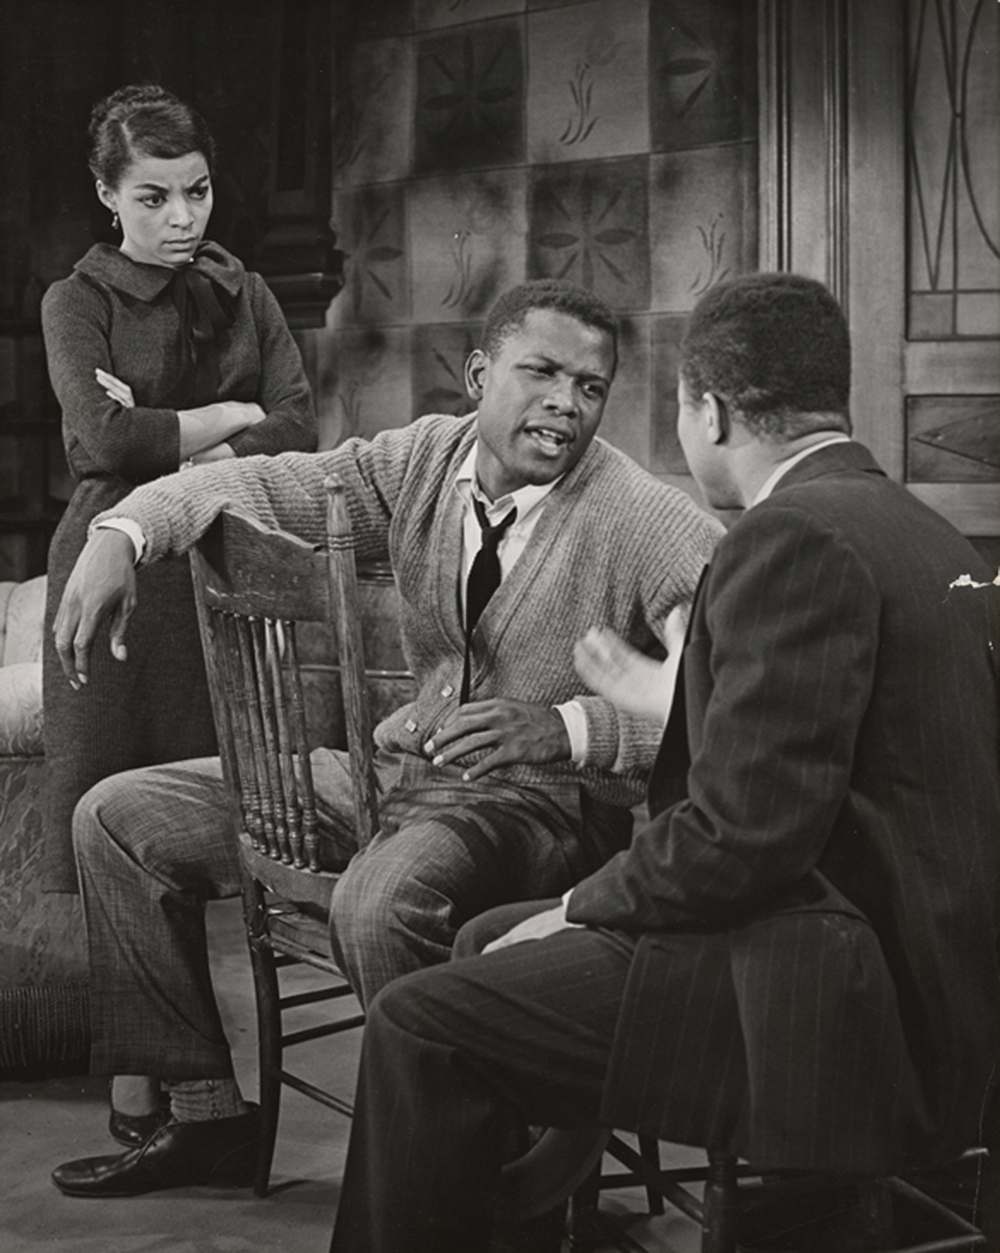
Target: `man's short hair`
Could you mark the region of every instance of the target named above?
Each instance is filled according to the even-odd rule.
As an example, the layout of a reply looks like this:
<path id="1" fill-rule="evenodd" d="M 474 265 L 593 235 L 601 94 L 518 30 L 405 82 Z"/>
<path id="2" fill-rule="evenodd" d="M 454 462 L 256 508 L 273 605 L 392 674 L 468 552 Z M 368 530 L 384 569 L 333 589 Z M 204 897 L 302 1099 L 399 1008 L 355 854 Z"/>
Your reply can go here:
<path id="1" fill-rule="evenodd" d="M 682 343 L 680 371 L 688 391 L 697 398 L 710 391 L 731 406 L 736 417 L 756 435 L 767 438 L 790 439 L 820 429 L 839 427 L 850 432 L 849 401 L 851 373 L 850 339 L 846 320 L 837 301 L 822 283 L 799 275 L 784 273 L 761 273 L 719 283 L 700 300 L 690 317 Z"/>
<path id="2" fill-rule="evenodd" d="M 555 279 L 532 280 L 516 286 L 501 295 L 488 314 L 482 335 L 481 350 L 491 357 L 497 352 L 509 334 L 522 326 L 528 313 L 534 309 L 552 309 L 573 317 L 584 325 L 604 332 L 611 338 L 615 364 L 617 363 L 618 325 L 613 311 L 601 298 L 586 290 Z"/>

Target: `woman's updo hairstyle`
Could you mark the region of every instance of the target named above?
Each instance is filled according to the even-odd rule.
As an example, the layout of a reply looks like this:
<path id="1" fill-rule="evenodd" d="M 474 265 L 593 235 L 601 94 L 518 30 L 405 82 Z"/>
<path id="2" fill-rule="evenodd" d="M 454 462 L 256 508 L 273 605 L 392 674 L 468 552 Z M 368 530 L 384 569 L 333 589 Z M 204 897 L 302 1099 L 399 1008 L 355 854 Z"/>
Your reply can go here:
<path id="1" fill-rule="evenodd" d="M 215 148 L 213 139 L 202 117 L 170 92 L 154 84 L 124 86 L 96 104 L 92 110 L 89 128 L 91 143 L 89 167 L 93 175 L 107 187 L 116 190 L 129 165 L 141 157 L 172 159 L 197 151 L 203 155 L 211 172 L 214 166 Z"/>

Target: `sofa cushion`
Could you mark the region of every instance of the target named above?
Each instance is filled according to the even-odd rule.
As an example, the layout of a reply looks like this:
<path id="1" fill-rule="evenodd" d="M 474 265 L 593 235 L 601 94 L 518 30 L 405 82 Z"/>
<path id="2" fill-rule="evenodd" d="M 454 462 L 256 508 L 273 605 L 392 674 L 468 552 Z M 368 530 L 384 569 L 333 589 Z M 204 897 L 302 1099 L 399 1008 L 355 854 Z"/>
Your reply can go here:
<path id="1" fill-rule="evenodd" d="M 6 604 L 5 627 L 0 663 L 4 666 L 26 662 L 37 662 L 41 660 L 47 578 L 43 575 L 15 585 L 7 598 Z"/>
<path id="2" fill-rule="evenodd" d="M 0 755 L 23 756 L 43 753 L 42 670 L 41 661 L 19 663 L 0 667 Z"/>

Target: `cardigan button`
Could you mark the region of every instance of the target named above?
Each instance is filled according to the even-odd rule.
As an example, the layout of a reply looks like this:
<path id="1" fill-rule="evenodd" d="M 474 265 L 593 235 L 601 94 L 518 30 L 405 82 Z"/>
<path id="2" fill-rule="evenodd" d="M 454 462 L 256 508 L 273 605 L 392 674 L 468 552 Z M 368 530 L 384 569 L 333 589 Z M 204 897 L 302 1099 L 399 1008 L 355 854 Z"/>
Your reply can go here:
<path id="1" fill-rule="evenodd" d="M 447 684 L 444 688 L 441 689 L 440 695 L 444 698 L 448 698 L 453 694 L 455 689 L 451 684 Z"/>
<path id="2" fill-rule="evenodd" d="M 404 725 L 406 730 L 411 733 L 415 732 L 417 730 L 418 726 L 417 722 L 411 718 L 406 721 Z"/>

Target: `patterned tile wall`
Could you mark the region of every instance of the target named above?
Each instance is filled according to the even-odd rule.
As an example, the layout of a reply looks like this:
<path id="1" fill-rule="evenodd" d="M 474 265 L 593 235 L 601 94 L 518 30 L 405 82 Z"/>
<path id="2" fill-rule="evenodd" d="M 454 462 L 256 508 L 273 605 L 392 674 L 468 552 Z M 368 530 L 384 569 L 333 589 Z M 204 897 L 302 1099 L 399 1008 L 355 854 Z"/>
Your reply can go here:
<path id="1" fill-rule="evenodd" d="M 592 289 L 609 301 L 623 319 L 621 366 L 606 413 L 603 434 L 656 474 L 676 476 L 687 470 L 673 432 L 677 349 L 685 312 L 713 282 L 757 268 L 757 190 L 755 5 L 749 0 L 390 0 L 369 5 L 344 0 L 333 105 L 334 228 L 347 255 L 347 282 L 321 330 L 305 333 L 306 356 L 317 385 L 324 446 L 407 422 L 427 411 L 467 412 L 462 370 L 488 308 L 501 290 L 527 277 L 561 276 Z"/>

